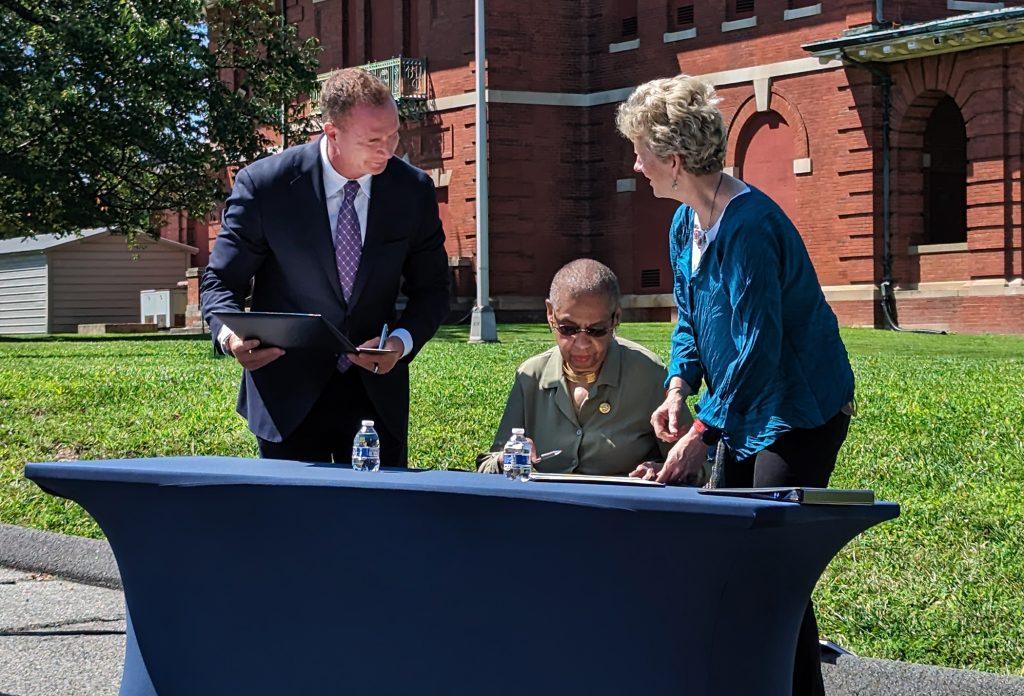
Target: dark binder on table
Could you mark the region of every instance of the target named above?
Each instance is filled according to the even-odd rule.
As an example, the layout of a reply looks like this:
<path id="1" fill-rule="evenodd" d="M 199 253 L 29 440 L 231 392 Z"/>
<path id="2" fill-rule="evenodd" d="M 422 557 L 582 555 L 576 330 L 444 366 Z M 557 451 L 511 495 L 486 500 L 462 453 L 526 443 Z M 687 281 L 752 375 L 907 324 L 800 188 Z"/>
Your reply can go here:
<path id="1" fill-rule="evenodd" d="M 744 497 L 795 503 L 829 505 L 872 505 L 875 501 L 874 491 L 866 489 L 840 489 L 805 487 L 764 487 L 760 488 L 725 488 L 701 489 L 700 494 L 713 495 Z"/>
<path id="2" fill-rule="evenodd" d="M 242 340 L 258 339 L 262 347 L 277 347 L 286 350 L 319 350 L 332 352 L 380 354 L 393 351 L 357 348 L 350 339 L 319 314 L 221 311 L 212 313 Z"/>

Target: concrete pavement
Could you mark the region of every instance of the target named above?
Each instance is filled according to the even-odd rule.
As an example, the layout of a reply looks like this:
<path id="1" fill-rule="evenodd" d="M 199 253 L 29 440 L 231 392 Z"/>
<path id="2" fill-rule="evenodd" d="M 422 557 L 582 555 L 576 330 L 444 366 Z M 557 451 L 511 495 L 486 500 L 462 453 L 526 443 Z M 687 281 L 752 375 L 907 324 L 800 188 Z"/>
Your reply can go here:
<path id="1" fill-rule="evenodd" d="M 65 535 L 0 523 L 0 567 L 46 573 L 82 583 L 115 589 L 121 589 L 120 577 L 113 554 L 108 543 L 104 541 Z"/>
<path id="2" fill-rule="evenodd" d="M 843 656 L 838 659 L 835 665 L 823 664 L 823 673 L 828 696 L 1024 696 L 1024 678 L 1003 676 L 974 671 L 953 669 L 891 661 Z"/>
<path id="3" fill-rule="evenodd" d="M 49 575 L 0 568 L 0 693 L 11 696 L 116 695 L 119 687 L 125 639 L 123 596 L 120 591 L 61 580 Z"/>

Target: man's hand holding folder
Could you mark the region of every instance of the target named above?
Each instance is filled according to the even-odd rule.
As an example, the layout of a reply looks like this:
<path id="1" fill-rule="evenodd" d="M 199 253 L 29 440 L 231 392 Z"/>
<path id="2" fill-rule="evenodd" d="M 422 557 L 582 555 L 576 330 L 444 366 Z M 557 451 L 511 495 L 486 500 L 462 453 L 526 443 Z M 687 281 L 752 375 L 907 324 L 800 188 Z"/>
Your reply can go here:
<path id="1" fill-rule="evenodd" d="M 349 354 L 349 358 L 352 362 L 360 367 L 376 374 L 385 374 L 391 370 L 403 356 L 404 346 L 399 338 L 392 336 L 385 340 L 383 348 L 389 352 L 383 354 L 371 353 L 363 353 Z M 379 339 L 371 339 L 358 346 L 359 349 L 379 349 Z"/>
<path id="2" fill-rule="evenodd" d="M 346 353 L 352 363 L 375 374 L 387 374 L 405 353 L 405 344 L 399 336 L 389 335 L 386 323 L 379 339 L 370 339 L 357 346 L 320 315 L 254 312 L 220 312 L 215 314 L 231 332 L 222 342 L 223 348 L 234 357 L 247 370 L 257 370 L 284 355 L 286 347 L 311 350 L 330 350 Z"/>
<path id="3" fill-rule="evenodd" d="M 254 371 L 261 368 L 285 354 L 283 349 L 275 347 L 260 348 L 260 341 L 256 339 L 244 340 L 232 333 L 227 339 L 225 348 L 246 370 Z"/>

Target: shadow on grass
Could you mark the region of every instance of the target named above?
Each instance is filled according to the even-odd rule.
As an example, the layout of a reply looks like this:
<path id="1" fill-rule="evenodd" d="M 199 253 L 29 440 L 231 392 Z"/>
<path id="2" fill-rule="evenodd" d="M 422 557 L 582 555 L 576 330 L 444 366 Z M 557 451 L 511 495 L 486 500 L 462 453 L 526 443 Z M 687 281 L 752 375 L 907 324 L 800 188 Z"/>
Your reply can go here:
<path id="1" fill-rule="evenodd" d="M 511 339 L 515 340 L 526 338 L 535 340 L 549 338 L 551 332 L 545 323 L 525 323 L 521 324 L 500 324 L 497 328 L 497 334 L 499 343 Z M 468 324 L 453 325 L 441 325 L 434 338 L 445 340 L 460 341 L 468 341 L 470 328 Z"/>
<path id="2" fill-rule="evenodd" d="M 210 341 L 210 334 L 119 334 L 113 335 L 42 334 L 25 336 L 0 335 L 0 344 L 7 343 L 49 343 L 56 342 L 79 343 L 104 342 L 122 342 L 126 341 L 137 342 L 186 341 Z"/>

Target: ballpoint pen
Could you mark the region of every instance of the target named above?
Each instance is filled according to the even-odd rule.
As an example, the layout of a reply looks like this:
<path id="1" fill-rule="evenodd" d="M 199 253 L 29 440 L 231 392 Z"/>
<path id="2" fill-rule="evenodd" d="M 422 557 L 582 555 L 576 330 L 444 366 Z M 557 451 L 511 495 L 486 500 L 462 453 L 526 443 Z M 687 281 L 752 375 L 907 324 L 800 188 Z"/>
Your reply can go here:
<path id="1" fill-rule="evenodd" d="M 383 350 L 388 336 L 388 327 L 386 323 L 383 326 L 382 331 L 379 342 L 378 350 Z M 379 374 L 379 364 L 374 362 L 374 374 Z"/>

